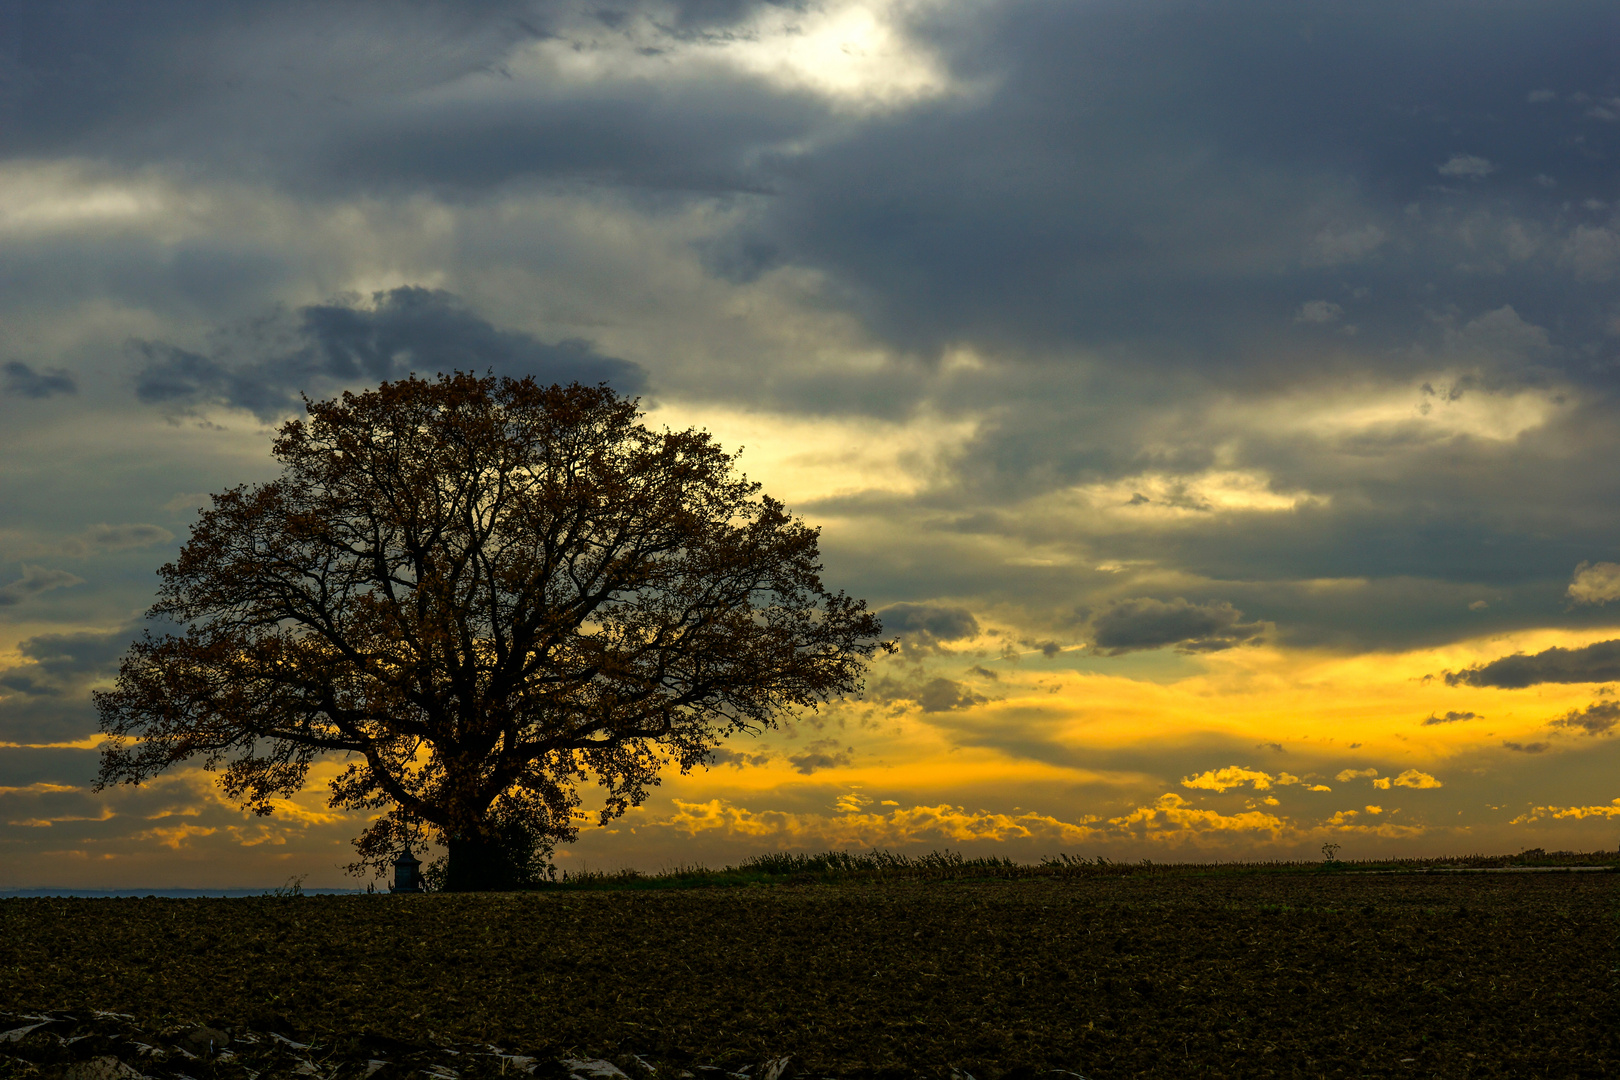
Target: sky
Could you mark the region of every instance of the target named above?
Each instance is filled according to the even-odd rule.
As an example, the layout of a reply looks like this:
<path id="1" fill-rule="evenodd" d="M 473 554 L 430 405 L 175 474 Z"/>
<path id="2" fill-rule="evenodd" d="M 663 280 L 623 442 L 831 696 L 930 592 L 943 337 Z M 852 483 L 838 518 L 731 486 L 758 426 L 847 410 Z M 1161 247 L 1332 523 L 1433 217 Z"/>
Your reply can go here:
<path id="1" fill-rule="evenodd" d="M 651 424 L 708 429 L 772 495 L 821 529 L 826 583 L 868 600 L 902 647 L 872 668 L 865 695 L 727 742 L 709 769 L 667 774 L 645 804 L 557 853 L 560 867 L 657 869 L 827 848 L 1170 861 L 1355 858 L 1615 848 L 1620 836 L 1620 388 L 1620 13 L 1611 2 L 1177 2 L 1173 0 L 674 0 L 244 3 L 0 0 L 0 888 L 341 885 L 363 817 L 326 808 L 327 763 L 270 817 L 245 817 L 195 768 L 98 794 L 94 689 L 106 686 L 208 493 L 273 478 L 272 431 L 312 397 L 453 368 L 596 382 L 639 396 Z"/>

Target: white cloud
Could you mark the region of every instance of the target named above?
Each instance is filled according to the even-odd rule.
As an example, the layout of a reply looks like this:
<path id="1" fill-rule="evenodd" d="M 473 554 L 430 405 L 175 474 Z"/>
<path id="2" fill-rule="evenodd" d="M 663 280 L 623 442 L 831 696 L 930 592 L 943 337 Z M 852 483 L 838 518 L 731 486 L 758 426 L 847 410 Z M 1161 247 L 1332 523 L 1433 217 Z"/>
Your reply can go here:
<path id="1" fill-rule="evenodd" d="M 1395 786 L 1417 789 L 1433 789 L 1443 787 L 1442 782 L 1433 776 L 1415 769 L 1407 769 L 1392 780 Z"/>
<path id="2" fill-rule="evenodd" d="M 1377 777 L 1377 770 L 1371 767 L 1363 769 L 1347 769 L 1343 770 L 1336 775 L 1336 780 L 1340 782 L 1348 782 L 1359 778 L 1372 777 Z"/>

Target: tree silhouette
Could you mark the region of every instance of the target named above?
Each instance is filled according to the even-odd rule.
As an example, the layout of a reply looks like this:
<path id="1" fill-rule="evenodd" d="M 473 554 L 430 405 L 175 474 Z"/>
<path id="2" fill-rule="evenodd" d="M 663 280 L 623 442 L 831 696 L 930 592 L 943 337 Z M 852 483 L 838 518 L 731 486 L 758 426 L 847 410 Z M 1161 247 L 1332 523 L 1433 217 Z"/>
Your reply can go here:
<path id="1" fill-rule="evenodd" d="M 641 802 L 666 763 L 688 771 L 728 734 L 773 725 L 783 712 L 858 691 L 882 627 L 863 602 L 822 588 L 816 531 L 734 471 L 735 460 L 702 431 L 649 431 L 636 404 L 606 388 L 458 374 L 408 379 L 306 406 L 309 418 L 286 422 L 273 446 L 282 477 L 214 495 L 176 561 L 161 568 L 159 597 L 147 616 L 176 621 L 182 634 L 142 633 L 123 661 L 115 688 L 95 695 L 106 743 L 98 784 L 139 783 L 182 760 L 199 757 L 230 799 L 260 815 L 300 790 L 317 758 L 347 760 L 329 786 L 331 807 L 386 810 L 357 840 L 357 869 L 382 867 L 402 839 L 423 828 L 448 849 L 447 889 L 498 888 L 508 880 L 512 836 L 559 842 L 577 837 L 579 784 L 593 776 L 605 789 L 603 824 Z"/>

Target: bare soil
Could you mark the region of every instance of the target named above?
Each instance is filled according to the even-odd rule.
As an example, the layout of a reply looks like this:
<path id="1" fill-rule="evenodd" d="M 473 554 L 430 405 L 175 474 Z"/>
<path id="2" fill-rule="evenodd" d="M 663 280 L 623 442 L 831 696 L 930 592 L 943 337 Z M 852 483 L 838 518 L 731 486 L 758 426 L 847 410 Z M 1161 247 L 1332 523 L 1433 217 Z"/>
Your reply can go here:
<path id="1" fill-rule="evenodd" d="M 534 1055 L 608 1057 L 631 1051 L 664 1068 L 746 1064 L 790 1054 L 816 1076 L 947 1076 L 953 1066 L 986 1080 L 1061 1068 L 1098 1080 L 1131 1077 L 1599 1077 L 1620 1075 L 1615 1001 L 1620 874 L 1607 873 L 1127 875 L 1015 881 L 924 881 L 694 890 L 187 900 L 0 899 L 0 1010 L 117 1010 L 156 1026 L 195 1022 L 240 1029 L 255 1017 L 278 1016 L 299 1035 L 332 1041 L 368 1033 L 417 1043 L 490 1042 Z"/>

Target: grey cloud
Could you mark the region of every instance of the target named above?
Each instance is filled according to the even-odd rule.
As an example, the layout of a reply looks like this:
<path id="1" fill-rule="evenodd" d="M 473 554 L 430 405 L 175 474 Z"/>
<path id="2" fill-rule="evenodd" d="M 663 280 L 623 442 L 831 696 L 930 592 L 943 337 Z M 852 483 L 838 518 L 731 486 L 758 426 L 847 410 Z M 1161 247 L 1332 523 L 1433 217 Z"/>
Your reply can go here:
<path id="1" fill-rule="evenodd" d="M 1327 300 L 1310 300 L 1301 305 L 1295 317 L 1295 322 L 1326 324 L 1338 321 L 1343 315 L 1344 309 L 1341 305 Z"/>
<path id="2" fill-rule="evenodd" d="M 1443 176 L 1473 180 L 1482 180 L 1490 174 L 1496 171 L 1496 165 L 1484 158 L 1476 155 L 1455 153 L 1443 163 L 1437 166 L 1437 171 Z"/>
<path id="3" fill-rule="evenodd" d="M 1092 629 L 1098 652 L 1110 656 L 1173 645 L 1183 652 L 1207 652 L 1223 650 L 1256 640 L 1264 631 L 1264 625 L 1258 622 L 1242 623 L 1242 612 L 1225 602 L 1196 604 L 1178 596 L 1170 601 L 1142 598 L 1117 601 L 1094 620 Z"/>
<path id="4" fill-rule="evenodd" d="M 1563 260 L 1573 271 L 1577 280 L 1589 282 L 1606 282 L 1612 277 L 1616 267 L 1620 267 L 1620 233 L 1601 226 L 1581 224 L 1575 227 L 1565 240 L 1561 254 Z"/>
<path id="5" fill-rule="evenodd" d="M 23 748 L 11 747 L 0 758 L 0 788 L 16 788 L 37 784 L 76 785 L 88 788 L 94 783 L 100 755 L 96 750 L 68 748 Z"/>
<path id="6" fill-rule="evenodd" d="M 1620 564 L 1601 562 L 1594 565 L 1584 561 L 1576 567 L 1571 583 L 1565 592 L 1576 604 L 1596 604 L 1601 606 L 1612 600 L 1620 599 Z"/>
<path id="7" fill-rule="evenodd" d="M 1519 653 L 1459 671 L 1445 673 L 1445 682 L 1451 686 L 1462 685 L 1511 689 L 1519 689 L 1545 683 L 1579 683 L 1602 682 L 1620 679 L 1620 638 L 1577 648 L 1552 647 L 1535 654 Z"/>
<path id="8" fill-rule="evenodd" d="M 131 639 L 132 626 L 108 632 L 93 631 L 37 635 L 23 640 L 18 647 L 26 663 L 0 671 L 0 741 L 53 742 L 80 738 L 94 730 L 96 723 L 86 684 L 113 671 Z"/>
<path id="9" fill-rule="evenodd" d="M 174 540 L 174 533 L 157 525 L 135 523 L 115 525 L 101 524 L 93 526 L 86 532 L 84 539 L 91 546 L 104 550 L 112 551 L 149 546 Z"/>
<path id="10" fill-rule="evenodd" d="M 724 38 L 761 3 L 712 0 L 625 3 L 597 10 L 542 0 L 497 0 L 471 5 L 424 0 L 394 4 L 347 0 L 315 7 L 277 0 L 252 6 L 179 2 L 131 6 L 93 0 L 69 12 L 54 5 L 6 4 L 9 37 L 16 42 L 0 119 L 0 154 L 108 157 L 134 164 L 176 161 L 229 176 L 273 178 L 291 190 L 350 193 L 445 188 L 474 193 L 533 176 L 708 190 L 759 187 L 750 159 L 761 148 L 803 134 L 808 117 L 826 114 L 797 95 L 763 92 L 757 80 L 719 75 L 650 87 L 645 79 L 546 82 L 512 76 L 518 51 L 540 39 L 566 40 L 583 57 L 598 51 L 602 34 L 622 48 L 652 52 L 677 41 Z"/>
<path id="11" fill-rule="evenodd" d="M 1550 726 L 1579 731 L 1587 735 L 1596 736 L 1610 733 L 1620 722 L 1620 703 L 1612 701 L 1599 701 L 1591 704 L 1582 709 L 1575 709 L 1550 722 Z"/>
<path id="12" fill-rule="evenodd" d="M 916 700 L 925 713 L 938 713 L 962 710 L 986 703 L 989 699 L 974 692 L 962 684 L 942 677 L 929 680 L 917 691 Z"/>
<path id="13" fill-rule="evenodd" d="M 208 356 L 163 343 L 135 342 L 131 348 L 145 362 L 135 377 L 136 396 L 146 404 L 187 407 L 218 403 L 245 409 L 270 420 L 295 409 L 300 391 L 319 391 L 332 386 L 459 370 L 486 371 L 517 377 L 533 375 L 543 382 L 609 382 L 622 392 L 633 393 L 644 387 L 644 374 L 637 364 L 599 354 L 589 343 L 573 339 L 548 344 L 524 332 L 498 329 L 449 293 L 417 287 L 403 287 L 374 294 L 371 308 L 344 302 L 301 307 L 294 326 L 260 322 L 223 341 L 219 356 Z"/>
<path id="14" fill-rule="evenodd" d="M 66 538 L 54 545 L 53 550 L 62 555 L 81 557 L 146 547 L 174 540 L 173 532 L 160 526 L 142 523 L 128 523 L 112 525 L 102 523 L 90 527 L 78 535 Z"/>
<path id="15" fill-rule="evenodd" d="M 722 72 L 570 82 L 501 77 L 500 64 L 537 35 L 572 33 L 559 9 L 519 5 L 291 6 L 34 6 L 6 22 L 26 44 L 0 147 L 15 162 L 69 157 L 117 168 L 177 162 L 186 176 L 267 186 L 290 206 L 285 238 L 220 239 L 217 249 L 68 237 L 39 243 L 40 273 L 0 266 L 6 280 L 77 296 L 86 269 L 116 255 L 123 279 L 184 278 L 183 303 L 128 288 L 120 304 L 194 322 L 401 267 L 469 294 L 510 296 L 549 255 L 525 233 L 490 238 L 487 222 L 556 191 L 654 232 L 702 201 L 692 246 L 726 282 L 812 280 L 810 306 L 858 322 L 894 360 L 867 377 L 762 358 L 727 370 L 692 361 L 679 388 L 687 397 L 812 413 L 866 412 L 902 418 L 921 405 L 980 423 L 952 475 L 914 498 L 862 504 L 859 515 L 923 532 L 958 528 L 1064 550 L 1077 567 L 1128 559 L 1220 585 L 1194 586 L 1278 624 L 1282 644 L 1389 647 L 1546 621 L 1594 626 L 1583 611 L 1557 615 L 1570 566 L 1612 547 L 1620 488 L 1606 473 L 1567 465 L 1613 457 L 1620 376 L 1611 335 L 1615 221 L 1588 200 L 1611 200 L 1620 129 L 1582 116 L 1592 102 L 1526 102 L 1529 87 L 1603 87 L 1612 76 L 1607 17 L 1583 3 L 1496 7 L 1463 27 L 1439 8 L 1315 3 L 1090 5 L 1014 0 L 915 8 L 906 27 L 976 89 L 967 95 L 837 118 L 810 93 Z M 178 412 L 217 400 L 273 417 L 296 405 L 296 390 L 397 373 L 383 327 L 357 305 L 326 304 L 204 346 L 178 329 L 136 348 L 142 398 Z M 1182 497 L 1155 495 L 1143 514 L 1194 507 L 1192 479 L 1215 467 L 1250 470 L 1322 501 L 1280 513 L 1200 513 L 1198 522 L 1123 524 L 1103 530 L 1016 515 L 1018 501 L 1050 491 L 1148 474 L 1186 480 Z M 1325 408 L 1363 388 L 1393 391 L 1446 372 L 1435 413 L 1459 399 L 1491 416 L 1504 395 L 1532 386 L 1566 398 L 1553 424 L 1510 436 L 1391 420 L 1360 432 L 1282 431 L 1241 411 L 1280 400 Z M 961 597 L 977 611 L 1060 608 L 1164 588 L 1028 568 L 893 559 L 850 545 L 885 598 Z M 351 199 L 382 209 L 424 205 L 451 224 L 452 249 L 380 247 L 352 268 L 309 270 L 308 227 Z M 723 32 L 746 7 L 718 2 L 659 16 L 672 38 Z M 641 332 L 630 303 L 607 297 L 569 325 Z M 1493 165 L 1486 183 L 1435 171 L 1460 153 Z M 940 352 L 962 345 L 986 360 L 982 371 L 938 370 Z M 1056 614 L 1017 631 L 1037 641 L 1064 624 Z M 1298 583 L 1354 578 L 1364 589 L 1322 592 Z M 620 4 L 601 24 L 654 17 Z M 1459 616 L 1488 587 L 1490 612 Z M 706 351 L 681 337 L 670 355 Z"/>
<path id="16" fill-rule="evenodd" d="M 867 686 L 867 696 L 873 700 L 883 702 L 916 702 L 925 713 L 944 713 L 963 710 L 985 703 L 991 700 L 962 683 L 942 677 L 936 677 L 925 680 L 916 679 L 898 680 L 886 676 Z"/>
<path id="17" fill-rule="evenodd" d="M 979 625 L 970 611 L 965 608 L 931 604 L 899 603 L 880 609 L 877 613 L 886 633 L 892 633 L 906 641 L 926 645 L 974 637 L 979 633 Z"/>
<path id="18" fill-rule="evenodd" d="M 1481 718 L 1478 714 L 1470 712 L 1449 711 L 1442 715 L 1432 714 L 1422 722 L 1423 726 L 1431 726 L 1472 720 Z"/>
<path id="19" fill-rule="evenodd" d="M 11 361 L 3 365 L 5 379 L 4 392 L 10 395 L 34 399 L 45 399 L 58 394 L 76 394 L 78 389 L 76 381 L 68 372 L 60 370 L 37 372 L 27 364 L 19 361 Z"/>
<path id="20" fill-rule="evenodd" d="M 1358 262 L 1370 256 L 1386 243 L 1389 238 L 1388 233 L 1376 224 L 1367 224 L 1356 227 L 1323 229 L 1314 237 L 1307 256 L 1307 263 L 1316 266 L 1337 266 L 1342 264 Z"/>
<path id="21" fill-rule="evenodd" d="M 51 744 L 73 742 L 94 734 L 98 726 L 97 715 L 82 682 L 44 678 L 30 664 L 0 672 L 0 741 L 27 744 Z"/>
<path id="22" fill-rule="evenodd" d="M 16 605 L 27 599 L 55 589 L 83 584 L 85 579 L 64 571 L 23 564 L 20 577 L 0 587 L 0 606 Z"/>
<path id="23" fill-rule="evenodd" d="M 479 102 L 451 99 L 439 105 L 391 110 L 332 133 L 317 153 L 315 175 L 327 177 L 328 187 L 362 186 L 399 192 L 425 187 L 464 197 L 521 179 L 563 179 L 698 196 L 771 193 L 777 179 L 762 163 L 781 156 L 776 149 L 816 129 L 825 112 L 808 100 L 774 93 L 751 79 L 718 77 L 698 83 L 668 82 L 656 96 L 639 87 L 591 94 L 570 93 Z"/>
<path id="24" fill-rule="evenodd" d="M 41 671 L 52 678 L 79 677 L 101 674 L 112 670 L 130 643 L 133 629 L 128 627 L 108 632 L 89 631 L 60 634 L 45 634 L 24 639 L 18 646 L 19 651 Z"/>
<path id="25" fill-rule="evenodd" d="M 63 692 L 62 688 L 56 684 L 39 680 L 26 672 L 12 671 L 0 671 L 0 686 L 31 697 L 46 696 L 60 696 Z"/>
<path id="26" fill-rule="evenodd" d="M 850 767 L 853 763 L 853 747 L 840 748 L 835 739 L 821 739 L 809 743 L 802 752 L 790 755 L 788 759 L 798 773 L 810 775 L 819 770 L 833 768 Z"/>
<path id="27" fill-rule="evenodd" d="M 498 61 L 515 42 L 534 36 L 523 17 L 543 16 L 544 6 L 525 2 L 466 5 L 429 1 L 384 5 L 342 0 L 314 9 L 292 1 L 243 4 L 172 0 L 132 6 L 111 0 L 90 0 L 72 5 L 3 4 L 9 47 L 1 147 L 11 155 L 115 150 L 127 155 L 156 156 L 196 150 L 185 136 L 238 143 L 251 133 L 230 130 L 230 117 L 251 111 L 266 119 L 314 121 L 377 95 L 420 90 L 470 74 Z"/>
<path id="28" fill-rule="evenodd" d="M 963 75 L 995 86 L 971 107 L 950 101 L 875 121 L 816 152 L 793 158 L 750 242 L 780 263 L 806 263 L 834 272 L 874 327 L 895 342 L 926 352 L 968 338 L 1009 353 L 1130 343 L 1134 363 L 1199 370 L 1231 385 L 1264 371 L 1289 379 L 1285 348 L 1253 316 L 1262 309 L 1286 322 L 1301 303 L 1340 287 L 1350 266 L 1370 288 L 1354 315 L 1363 341 L 1391 343 L 1422 328 L 1403 283 L 1422 276 L 1469 311 L 1503 290 L 1481 288 L 1482 263 L 1509 275 L 1522 312 L 1539 325 L 1558 323 L 1596 340 L 1596 293 L 1547 278 L 1545 262 L 1525 262 L 1523 235 L 1501 224 L 1500 252 L 1483 253 L 1482 215 L 1509 213 L 1548 231 L 1570 228 L 1557 198 L 1532 182 L 1531 170 L 1555 169 L 1583 195 L 1608 191 L 1596 158 L 1569 141 L 1574 131 L 1482 74 L 1481 55 L 1526 73 L 1607 79 L 1606 25 L 1592 7 L 1570 2 L 1535 11 L 1501 9 L 1461 40 L 1453 19 L 1388 3 L 1342 8 L 1323 3 L 1084 5 L 1032 2 L 952 9 L 921 28 Z M 1488 167 L 1493 183 L 1437 193 L 1435 181 L 1479 176 Z M 1380 368 L 1398 364 L 1376 346 L 1357 351 L 1357 363 Z M 1587 146 L 1595 137 L 1609 154 L 1614 134 L 1582 131 Z M 1402 57 L 1391 68 L 1366 64 L 1370 54 Z M 1313 356 L 1312 374 L 1332 359 Z"/>
<path id="29" fill-rule="evenodd" d="M 1504 748 L 1516 752 L 1528 754 L 1538 754 L 1543 753 L 1550 749 L 1551 744 L 1544 741 L 1525 743 L 1504 740 L 1502 744 Z"/>
<path id="30" fill-rule="evenodd" d="M 770 762 L 770 755 L 765 753 L 752 753 L 719 747 L 709 751 L 706 760 L 710 767 L 726 765 L 736 768 L 764 766 Z"/>

